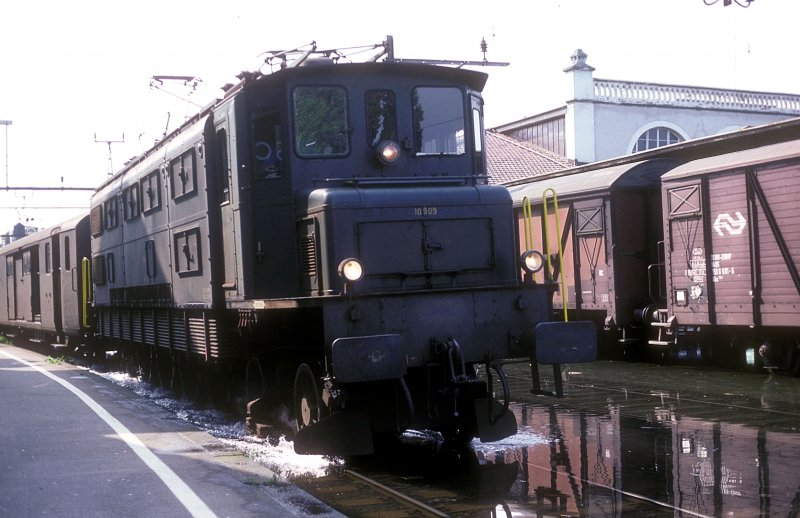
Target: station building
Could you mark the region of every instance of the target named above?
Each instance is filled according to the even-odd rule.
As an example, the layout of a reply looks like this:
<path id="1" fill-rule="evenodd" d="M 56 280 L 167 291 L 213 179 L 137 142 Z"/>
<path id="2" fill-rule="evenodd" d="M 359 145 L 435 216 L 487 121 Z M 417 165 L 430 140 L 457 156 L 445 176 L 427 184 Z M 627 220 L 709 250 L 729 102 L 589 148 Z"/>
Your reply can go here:
<path id="1" fill-rule="evenodd" d="M 555 109 L 496 127 L 494 131 L 537 146 L 563 157 L 578 165 L 614 158 L 662 146 L 721 134 L 753 126 L 758 126 L 800 116 L 800 95 L 604 79 L 594 78 L 595 68 L 587 64 L 587 54 L 578 48 L 571 56 L 571 65 L 565 69 L 567 88 L 565 105 Z"/>

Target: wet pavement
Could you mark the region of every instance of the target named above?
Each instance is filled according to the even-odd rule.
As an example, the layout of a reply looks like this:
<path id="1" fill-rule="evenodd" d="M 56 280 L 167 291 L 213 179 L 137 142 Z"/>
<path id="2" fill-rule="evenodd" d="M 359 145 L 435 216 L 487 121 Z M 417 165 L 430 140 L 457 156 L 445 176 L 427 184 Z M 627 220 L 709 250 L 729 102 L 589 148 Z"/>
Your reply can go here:
<path id="1" fill-rule="evenodd" d="M 520 434 L 500 443 L 474 445 L 481 464 L 518 464 L 517 478 L 505 499 L 514 516 L 657 516 L 800 517 L 800 379 L 751 373 L 709 371 L 691 367 L 601 362 L 588 365 L 576 365 L 567 367 L 564 399 L 526 394 L 531 378 L 526 365 L 508 367 L 514 392 L 522 401 L 512 406 L 520 424 Z M 542 377 L 546 379 L 549 370 L 542 368 Z"/>
<path id="2" fill-rule="evenodd" d="M 421 439 L 414 454 L 403 448 L 388 459 L 348 460 L 295 455 L 285 439 L 263 440 L 244 435 L 242 423 L 169 397 L 125 376 L 115 381 L 175 416 L 209 432 L 227 448 L 236 449 L 286 479 L 315 478 L 324 486 L 327 475 L 349 469 L 364 470 L 388 484 L 399 484 L 399 491 L 414 493 L 449 516 L 626 517 L 698 516 L 723 517 L 800 517 L 800 379 L 754 373 L 713 371 L 694 367 L 616 362 L 596 362 L 565 367 L 564 398 L 531 394 L 531 372 L 526 363 L 505 366 L 515 400 L 511 407 L 519 422 L 519 433 L 501 442 L 482 444 L 474 440 L 470 450 L 455 452 Z M 539 371 L 546 388 L 552 388 L 552 369 L 543 367 Z M 356 511 L 348 516 L 370 516 Z"/>
<path id="3" fill-rule="evenodd" d="M 493 444 L 473 441 L 469 450 L 456 451 L 408 433 L 405 445 L 381 458 L 347 460 L 344 468 L 357 470 L 452 517 L 800 517 L 800 379 L 754 373 L 712 371 L 691 367 L 628 363 L 597 362 L 589 365 L 572 365 L 565 370 L 564 399 L 530 394 L 531 378 L 528 364 L 506 366 L 516 400 L 511 406 L 519 424 L 518 434 Z M 369 498 L 354 499 L 343 493 L 342 499 L 330 502 L 349 516 L 385 516 Z M 314 483 L 323 492 L 343 487 L 339 476 L 325 474 Z M 541 368 L 543 382 L 553 371 Z"/>

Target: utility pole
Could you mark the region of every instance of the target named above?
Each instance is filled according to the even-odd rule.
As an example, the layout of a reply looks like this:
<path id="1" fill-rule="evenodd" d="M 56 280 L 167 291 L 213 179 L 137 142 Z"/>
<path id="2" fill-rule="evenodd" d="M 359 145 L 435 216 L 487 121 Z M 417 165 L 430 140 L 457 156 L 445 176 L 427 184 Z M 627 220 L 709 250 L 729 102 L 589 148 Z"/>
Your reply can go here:
<path id="1" fill-rule="evenodd" d="M 118 143 L 125 143 L 124 136 L 124 132 L 122 135 L 122 140 L 106 140 L 98 139 L 95 131 L 94 137 L 96 143 L 103 143 L 107 144 L 108 148 L 108 161 L 109 167 L 108 172 L 108 176 L 112 176 L 114 172 L 112 160 L 112 154 L 111 145 Z"/>
<path id="2" fill-rule="evenodd" d="M 12 120 L 0 120 L 0 125 L 5 126 L 5 177 L 6 188 L 7 190 L 9 185 L 8 180 L 8 169 L 9 171 L 8 162 L 8 126 L 12 125 Z"/>

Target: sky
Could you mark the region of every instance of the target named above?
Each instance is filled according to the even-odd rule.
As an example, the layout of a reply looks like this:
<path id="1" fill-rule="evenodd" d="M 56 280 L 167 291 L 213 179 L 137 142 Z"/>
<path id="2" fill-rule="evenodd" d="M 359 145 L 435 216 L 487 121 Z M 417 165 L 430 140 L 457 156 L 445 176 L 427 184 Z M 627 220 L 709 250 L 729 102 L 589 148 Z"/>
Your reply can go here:
<path id="1" fill-rule="evenodd" d="M 392 34 L 397 58 L 482 59 L 480 42 L 483 37 L 488 45 L 487 60 L 511 62 L 509 67 L 482 69 L 489 74 L 485 96 L 487 128 L 563 106 L 566 96 L 564 70 L 574 49 L 583 48 L 598 78 L 800 94 L 800 78 L 795 53 L 800 4 L 797 0 L 754 0 L 750 7 L 705 5 L 712 0 L 514 0 L 475 1 L 407 0 L 402 2 L 290 0 L 228 0 L 224 2 L 172 0 L 4 0 L 0 6 L 0 120 L 12 123 L 0 126 L 0 187 L 95 187 L 161 136 L 221 94 L 220 86 L 234 82 L 239 71 L 268 70 L 262 53 L 269 50 L 295 48 L 315 40 L 321 49 L 376 44 Z M 90 191 L 0 190 L 0 234 L 9 232 L 17 222 L 44 229 L 88 209 Z M 202 79 L 195 89 L 170 81 L 161 90 L 150 87 L 153 75 L 186 75 Z"/>

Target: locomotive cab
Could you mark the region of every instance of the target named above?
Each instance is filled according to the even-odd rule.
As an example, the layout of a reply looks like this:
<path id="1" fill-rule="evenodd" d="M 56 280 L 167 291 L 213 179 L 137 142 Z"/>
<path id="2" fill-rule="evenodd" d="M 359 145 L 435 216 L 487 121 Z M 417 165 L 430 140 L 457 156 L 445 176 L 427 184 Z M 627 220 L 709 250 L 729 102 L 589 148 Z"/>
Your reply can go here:
<path id="1" fill-rule="evenodd" d="M 486 383 L 475 376 L 475 366 L 525 353 L 518 339 L 548 315 L 549 289 L 521 289 L 514 247 L 510 196 L 505 188 L 487 185 L 484 151 L 481 89 L 487 76 L 477 72 L 395 63 L 300 67 L 253 83 L 239 102 L 248 107 L 241 119 L 249 125 L 250 150 L 237 150 L 250 161 L 240 160 L 238 182 L 252 185 L 238 194 L 252 206 L 250 222 L 242 211 L 242 241 L 251 240 L 250 272 L 252 293 L 244 293 L 244 302 L 269 307 L 277 297 L 302 301 L 298 313 L 285 312 L 284 319 L 303 319 L 303 332 L 272 333 L 272 351 L 282 350 L 289 364 L 299 363 L 293 389 L 310 393 L 294 397 L 300 428 L 318 428 L 324 414 L 345 415 L 344 407 L 369 414 L 369 433 L 398 430 L 406 426 L 441 427 L 467 436 L 475 432 L 455 415 L 475 420 L 474 399 L 491 400 Z M 512 415 L 484 402 L 479 412 L 507 415 L 492 422 L 487 414 L 486 436 L 507 436 L 516 430 Z M 383 394 L 375 400 L 402 400 L 404 409 L 383 409 L 370 400 L 376 394 Z M 264 92 L 281 92 L 284 106 L 262 104 L 276 99 Z M 295 254 L 275 254 L 271 250 L 295 250 Z M 260 364 L 276 364 L 264 355 Z M 352 435 L 352 419 L 344 428 Z M 307 443 L 303 451 L 318 451 Z"/>

